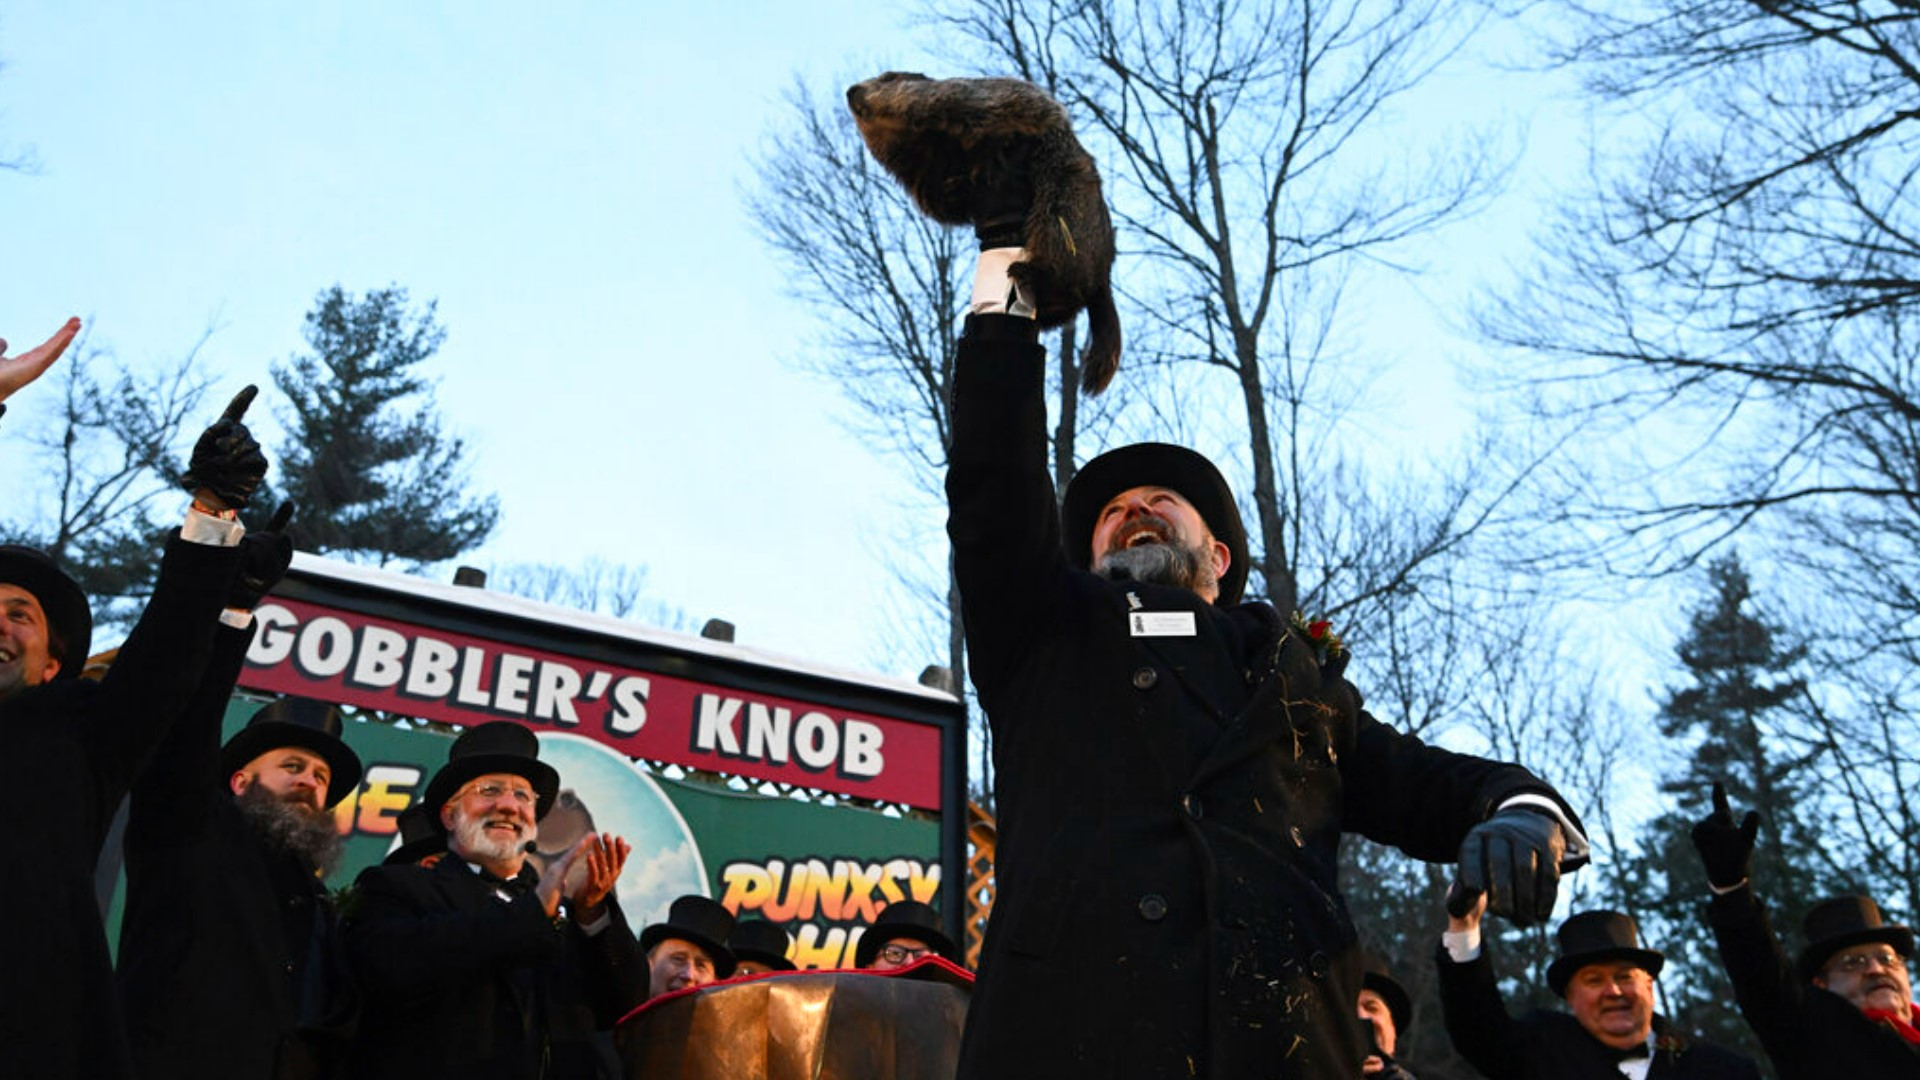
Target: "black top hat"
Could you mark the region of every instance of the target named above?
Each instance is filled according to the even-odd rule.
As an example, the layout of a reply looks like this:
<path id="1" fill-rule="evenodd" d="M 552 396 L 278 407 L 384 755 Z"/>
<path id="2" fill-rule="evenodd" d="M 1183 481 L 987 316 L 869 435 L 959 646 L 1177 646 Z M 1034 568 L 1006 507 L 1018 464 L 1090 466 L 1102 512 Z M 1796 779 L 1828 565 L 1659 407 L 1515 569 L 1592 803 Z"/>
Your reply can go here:
<path id="1" fill-rule="evenodd" d="M 1219 471 L 1203 456 L 1187 448 L 1165 443 L 1139 443 L 1115 449 L 1095 457 L 1078 471 L 1068 486 L 1063 503 L 1064 541 L 1069 562 L 1083 569 L 1091 565 L 1090 546 L 1098 514 L 1115 496 L 1136 486 L 1161 486 L 1176 491 L 1194 506 L 1215 536 L 1229 547 L 1230 563 L 1219 583 L 1218 605 L 1238 603 L 1248 576 L 1250 559 L 1246 532 L 1235 499 Z"/>
<path id="2" fill-rule="evenodd" d="M 645 927 L 639 940 L 639 951 L 643 957 L 662 941 L 670 939 L 684 940 L 702 948 L 713 962 L 717 978 L 723 979 L 732 975 L 736 965 L 735 957 L 726 944 L 734 927 L 734 916 L 721 904 L 705 896 L 687 895 L 672 901 L 666 921 Z"/>
<path id="3" fill-rule="evenodd" d="M 796 965 L 786 957 L 792 943 L 788 932 L 763 918 L 737 921 L 727 939 L 728 948 L 739 962 L 753 961 L 764 964 L 775 970 L 784 971 L 797 971 Z"/>
<path id="4" fill-rule="evenodd" d="M 45 553 L 33 548 L 15 544 L 0 545 L 0 583 L 13 584 L 31 593 L 40 604 L 48 622 L 49 654 L 61 665 L 54 679 L 78 678 L 90 650 L 92 623 L 89 603 L 80 587 Z"/>
<path id="5" fill-rule="evenodd" d="M 431 856 L 446 852 L 447 838 L 438 826 L 438 814 L 430 811 L 425 803 L 416 801 L 400 812 L 396 819 L 400 843 L 383 858 L 384 865 L 415 865 Z"/>
<path id="6" fill-rule="evenodd" d="M 1364 964 L 1362 984 L 1363 990 L 1371 990 L 1380 996 L 1389 1010 L 1396 1032 L 1403 1038 L 1409 1029 L 1411 1018 L 1411 999 L 1404 987 L 1392 977 L 1386 966 L 1375 958 L 1368 957 Z"/>
<path id="7" fill-rule="evenodd" d="M 1809 980 L 1820 974 L 1828 959 L 1836 952 L 1855 945 L 1878 942 L 1888 944 L 1904 959 L 1913 955 L 1914 933 L 1905 926 L 1885 923 L 1875 901 L 1868 896 L 1854 895 L 1831 898 L 1814 906 L 1804 917 L 1803 927 L 1808 944 L 1799 956 L 1798 967 L 1801 977 Z"/>
<path id="8" fill-rule="evenodd" d="M 296 747 L 315 753 L 326 761 L 330 774 L 324 806 L 331 808 L 357 787 L 362 774 L 362 764 L 356 753 L 341 740 L 342 720 L 337 705 L 304 697 L 284 697 L 254 712 L 245 726 L 226 743 L 221 752 L 222 780 L 261 755 L 283 747 Z"/>
<path id="9" fill-rule="evenodd" d="M 891 904 L 882 911 L 863 935 L 856 949 L 855 964 L 858 968 L 870 967 L 886 943 L 899 938 L 916 940 L 928 946 L 938 955 L 957 965 L 961 962 L 958 948 L 942 930 L 938 914 L 927 904 L 908 899 Z"/>
<path id="10" fill-rule="evenodd" d="M 529 728 L 510 721 L 493 721 L 474 726 L 462 732 L 449 749 L 448 762 L 434 776 L 427 786 L 421 800 L 428 808 L 429 816 L 435 830 L 444 833 L 440 811 L 463 787 L 477 777 L 493 774 L 519 775 L 529 781 L 536 794 L 536 820 L 546 815 L 558 794 L 559 776 L 552 766 L 538 760 L 539 746 L 537 736 Z"/>
<path id="11" fill-rule="evenodd" d="M 1658 976 L 1664 965 L 1664 956 L 1659 952 L 1641 947 L 1634 920 L 1622 913 L 1602 910 L 1574 914 L 1562 924 L 1557 933 L 1560 955 L 1549 967 L 1547 975 L 1550 987 L 1555 995 L 1564 997 L 1567 983 L 1579 969 L 1590 964 L 1612 961 L 1626 961 L 1646 970 L 1650 976 Z"/>

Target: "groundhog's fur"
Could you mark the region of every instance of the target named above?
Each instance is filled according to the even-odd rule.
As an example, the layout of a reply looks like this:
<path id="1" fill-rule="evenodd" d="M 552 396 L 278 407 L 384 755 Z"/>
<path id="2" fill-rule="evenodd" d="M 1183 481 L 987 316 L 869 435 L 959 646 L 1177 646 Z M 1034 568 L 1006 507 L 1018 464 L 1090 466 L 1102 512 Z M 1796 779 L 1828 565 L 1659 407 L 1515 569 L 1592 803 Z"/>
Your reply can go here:
<path id="1" fill-rule="evenodd" d="M 974 186 L 993 186 L 1012 146 L 1029 143 L 1033 200 L 1023 229 L 1027 259 L 1009 271 L 1038 304 L 1037 321 L 1043 328 L 1065 324 L 1084 307 L 1089 315 L 1088 344 L 1082 358 L 1082 387 L 1091 394 L 1104 390 L 1118 368 L 1121 334 L 1110 285 L 1114 248 L 1113 232 L 1095 162 L 1074 137 L 1065 109 L 1036 85 L 1012 78 L 931 80 L 918 74 L 888 73 L 849 88 L 848 102 L 863 137 L 876 160 L 901 181 L 924 212 L 945 224 L 969 224 Z"/>

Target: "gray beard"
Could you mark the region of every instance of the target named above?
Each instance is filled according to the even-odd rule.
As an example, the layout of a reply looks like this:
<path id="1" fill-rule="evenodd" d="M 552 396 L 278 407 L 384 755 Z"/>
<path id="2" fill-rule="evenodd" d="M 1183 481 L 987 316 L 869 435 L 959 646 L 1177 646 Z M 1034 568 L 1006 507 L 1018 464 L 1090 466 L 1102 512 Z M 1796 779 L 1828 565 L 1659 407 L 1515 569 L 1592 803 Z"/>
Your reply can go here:
<path id="1" fill-rule="evenodd" d="M 336 869 L 343 855 L 344 843 L 331 813 L 283 800 L 259 784 L 253 784 L 234 799 L 243 818 L 270 848 L 297 855 L 324 876 Z"/>
<path id="2" fill-rule="evenodd" d="M 1184 588 L 1197 593 L 1218 583 L 1211 562 L 1200 548 L 1181 545 L 1176 541 L 1144 544 L 1110 551 L 1101 557 L 1094 568 L 1095 573 L 1114 581 L 1131 581 Z"/>

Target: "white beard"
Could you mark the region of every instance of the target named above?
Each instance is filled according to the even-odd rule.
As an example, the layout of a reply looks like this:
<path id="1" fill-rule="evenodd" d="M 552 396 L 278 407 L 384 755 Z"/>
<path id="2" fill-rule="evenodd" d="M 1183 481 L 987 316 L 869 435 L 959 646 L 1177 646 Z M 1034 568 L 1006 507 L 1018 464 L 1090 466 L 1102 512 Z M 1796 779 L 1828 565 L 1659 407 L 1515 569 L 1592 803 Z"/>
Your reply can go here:
<path id="1" fill-rule="evenodd" d="M 486 831 L 487 819 L 458 814 L 454 823 L 452 848 L 468 860 L 506 861 L 525 853 L 537 836 L 537 825 L 525 825 L 516 837 L 497 837 Z"/>

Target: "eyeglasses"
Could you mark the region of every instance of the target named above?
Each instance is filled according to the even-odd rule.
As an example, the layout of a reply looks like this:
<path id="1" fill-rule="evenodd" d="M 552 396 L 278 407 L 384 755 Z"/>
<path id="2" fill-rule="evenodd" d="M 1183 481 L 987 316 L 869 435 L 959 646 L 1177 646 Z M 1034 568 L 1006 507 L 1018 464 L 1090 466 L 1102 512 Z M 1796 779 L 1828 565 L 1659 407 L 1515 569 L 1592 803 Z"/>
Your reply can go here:
<path id="1" fill-rule="evenodd" d="M 880 949 L 878 953 L 879 958 L 890 964 L 902 964 L 918 959 L 931 953 L 932 949 L 925 947 L 915 947 L 896 944 L 887 944 Z"/>
<path id="2" fill-rule="evenodd" d="M 496 801 L 504 797 L 510 797 L 521 807 L 534 807 L 537 798 L 529 788 L 510 786 L 493 782 L 488 782 L 475 785 L 467 789 L 461 797 L 476 796 L 488 802 Z"/>
<path id="3" fill-rule="evenodd" d="M 1860 974 L 1872 969 L 1884 967 L 1889 970 L 1897 970 L 1904 967 L 1905 960 L 1890 949 L 1877 952 L 1854 953 L 1835 959 L 1832 963 L 1831 967 L 1850 974 Z"/>

